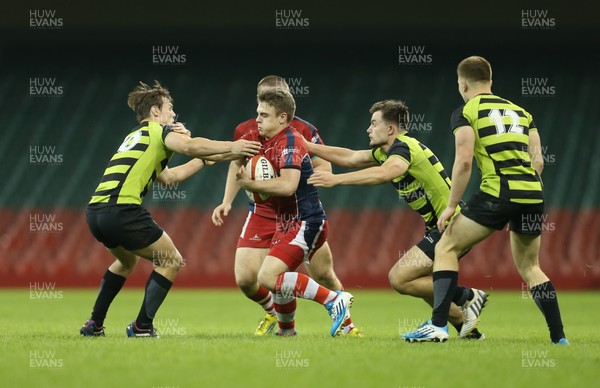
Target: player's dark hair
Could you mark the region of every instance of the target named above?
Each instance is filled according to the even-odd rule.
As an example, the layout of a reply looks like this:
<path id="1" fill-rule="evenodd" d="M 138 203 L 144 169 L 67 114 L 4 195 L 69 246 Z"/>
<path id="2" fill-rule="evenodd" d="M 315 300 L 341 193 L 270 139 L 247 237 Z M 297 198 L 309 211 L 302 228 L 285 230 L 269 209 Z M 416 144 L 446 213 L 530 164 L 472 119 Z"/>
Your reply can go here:
<path id="1" fill-rule="evenodd" d="M 296 107 L 294 99 L 290 92 L 282 89 L 269 89 L 262 92 L 258 94 L 258 101 L 266 104 L 275 108 L 276 114 L 278 116 L 282 113 L 286 113 L 287 117 L 287 123 L 291 122 L 294 116 Z"/>
<path id="2" fill-rule="evenodd" d="M 399 100 L 385 100 L 374 103 L 369 112 L 372 114 L 381 110 L 382 118 L 387 124 L 392 124 L 397 125 L 399 129 L 406 130 L 406 127 L 409 120 L 409 112 L 408 108 L 403 101 Z"/>
<path id="3" fill-rule="evenodd" d="M 457 72 L 458 76 L 470 82 L 490 82 L 492 78 L 492 71 L 490 63 L 482 57 L 478 56 L 472 56 L 462 60 L 459 64 L 457 68 Z"/>
<path id="4" fill-rule="evenodd" d="M 158 106 L 160 110 L 166 97 L 173 104 L 173 99 L 167 89 L 162 86 L 159 82 L 155 80 L 155 84 L 151 87 L 145 83 L 141 82 L 129 93 L 127 102 L 129 107 L 136 113 L 137 120 L 140 122 L 145 118 L 149 116 L 152 106 Z"/>
<path id="5" fill-rule="evenodd" d="M 289 91 L 289 87 L 287 83 L 284 78 L 276 75 L 270 75 L 266 76 L 260 80 L 257 86 L 257 90 L 261 88 L 261 87 L 274 88 L 280 88 Z"/>

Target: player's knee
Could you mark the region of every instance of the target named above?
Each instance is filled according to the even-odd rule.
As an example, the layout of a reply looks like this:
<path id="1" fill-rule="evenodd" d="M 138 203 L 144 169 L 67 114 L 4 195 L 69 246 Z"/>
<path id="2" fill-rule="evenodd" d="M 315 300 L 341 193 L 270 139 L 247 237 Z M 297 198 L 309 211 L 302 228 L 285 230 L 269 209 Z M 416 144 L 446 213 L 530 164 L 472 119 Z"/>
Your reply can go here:
<path id="1" fill-rule="evenodd" d="M 271 292 L 275 292 L 275 285 L 277 280 L 277 276 L 272 273 L 265 271 L 261 269 L 258 274 L 257 278 L 260 285 L 261 285 Z"/>
<path id="2" fill-rule="evenodd" d="M 521 263 L 517 265 L 517 270 L 524 281 L 529 284 L 534 281 L 541 274 L 543 274 L 538 264 L 527 264 Z"/>
<path id="3" fill-rule="evenodd" d="M 397 272 L 392 269 L 388 274 L 388 280 L 393 289 L 402 294 L 406 295 L 410 294 L 409 282 L 408 282 L 401 276 Z"/>
<path id="4" fill-rule="evenodd" d="M 176 252 L 170 252 L 167 254 L 154 258 L 153 262 L 156 267 L 172 269 L 172 270 L 177 271 L 183 266 L 184 262 L 183 258 L 179 252 L 175 251 Z"/>
<path id="5" fill-rule="evenodd" d="M 123 272 L 122 275 L 127 276 L 134 270 L 140 258 L 136 256 L 136 257 L 130 260 L 124 260 L 126 261 L 119 260 L 120 263 L 122 267 Z"/>
<path id="6" fill-rule="evenodd" d="M 236 278 L 236 283 L 238 287 L 242 292 L 246 293 L 256 288 L 256 286 L 258 282 L 257 277 L 256 275 L 252 276 L 248 274 L 237 274 L 237 272 L 235 276 Z"/>
<path id="7" fill-rule="evenodd" d="M 336 289 L 336 290 L 341 288 L 340 283 L 333 271 L 325 271 L 325 272 L 314 274 L 313 279 L 318 283 L 324 287 L 332 289 Z"/>
<path id="8" fill-rule="evenodd" d="M 449 239 L 442 237 L 435 247 L 435 257 L 444 257 L 450 254 L 454 254 L 458 256 L 460 252 L 460 248 Z"/>

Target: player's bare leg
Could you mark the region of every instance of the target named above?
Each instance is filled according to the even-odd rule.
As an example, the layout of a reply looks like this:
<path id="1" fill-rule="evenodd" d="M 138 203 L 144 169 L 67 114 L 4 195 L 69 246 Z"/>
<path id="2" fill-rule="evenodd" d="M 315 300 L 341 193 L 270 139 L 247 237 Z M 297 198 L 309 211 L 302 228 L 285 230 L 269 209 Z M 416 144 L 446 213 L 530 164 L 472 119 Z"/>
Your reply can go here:
<path id="1" fill-rule="evenodd" d="M 568 344 L 564 334 L 562 321 L 555 288 L 552 283 L 539 266 L 539 252 L 541 240 L 541 236 L 522 235 L 511 231 L 510 236 L 511 248 L 513 259 L 519 273 L 524 281 L 527 285 L 536 304 L 543 314 L 546 320 L 550 333 L 552 343 Z"/>
<path id="2" fill-rule="evenodd" d="M 108 268 L 111 272 L 122 277 L 126 278 L 132 273 L 136 266 L 139 261 L 139 257 L 120 246 L 116 248 L 108 249 L 111 254 L 116 258 L 115 262 Z"/>
<path id="3" fill-rule="evenodd" d="M 310 262 L 304 264 L 311 278 L 324 287 L 334 290 L 343 290 L 343 286 L 334 271 L 332 253 L 328 243 L 326 241 L 314 254 Z"/>
<path id="4" fill-rule="evenodd" d="M 255 248 L 241 247 L 236 250 L 234 266 L 234 271 L 237 287 L 249 298 L 256 294 L 260 286 L 257 279 L 258 272 L 264 259 L 268 252 L 268 249 L 264 248 Z"/>
<path id="5" fill-rule="evenodd" d="M 277 321 L 273 298 L 270 292 L 259 284 L 257 278 L 258 272 L 264 259 L 268 252 L 268 248 L 261 248 L 239 247 L 236 251 L 234 267 L 234 272 L 237 285 L 242 292 L 250 299 L 259 304 L 265 311 L 265 315 L 260 322 L 255 332 L 255 335 L 262 336 L 270 333 L 273 329 Z"/>

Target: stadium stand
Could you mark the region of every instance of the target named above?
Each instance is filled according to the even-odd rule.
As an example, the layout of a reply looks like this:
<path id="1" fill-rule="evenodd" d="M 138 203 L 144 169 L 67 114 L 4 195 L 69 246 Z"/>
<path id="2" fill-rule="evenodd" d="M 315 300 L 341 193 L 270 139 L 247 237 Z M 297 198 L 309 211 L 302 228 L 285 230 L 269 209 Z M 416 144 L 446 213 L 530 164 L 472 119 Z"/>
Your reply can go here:
<path id="1" fill-rule="evenodd" d="M 261 69 L 248 69 L 233 76 L 209 77 L 193 71 L 175 71 L 165 76 L 150 68 L 133 77 L 131 71 L 87 73 L 73 66 L 51 73 L 64 92 L 54 96 L 33 96 L 27 88 L 32 72 L 15 70 L 15 75 L 0 84 L 0 109 L 5 120 L 0 151 L 0 163 L 9 170 L 0 189 L 0 286 L 27 286 L 30 282 L 54 280 L 62 286 L 96 286 L 111 257 L 92 237 L 85 222 L 84 208 L 109 158 L 128 129 L 135 125 L 134 116 L 126 107 L 126 95 L 139 79 L 149 82 L 157 77 L 171 89 L 180 118 L 196 134 L 217 139 L 230 139 L 236 124 L 254 115 L 254 85 L 263 73 Z M 499 85 L 505 85 L 497 93 L 525 106 L 533 114 L 540 131 L 547 159 L 543 176 L 548 210 L 541 254 L 542 265 L 559 288 L 600 288 L 600 196 L 600 158 L 596 151 L 600 146 L 600 139 L 592 104 L 584 104 L 600 86 L 598 79 L 583 73 L 546 72 L 548 78 L 558 93 L 546 99 L 523 96 L 520 89 L 521 74 L 535 74 L 536 68 L 522 69 L 518 74 L 502 63 L 496 63 Z M 367 146 L 368 109 L 374 101 L 390 97 L 404 99 L 422 125 L 413 134 L 438 154 L 447 170 L 451 170 L 454 147 L 448 122 L 450 113 L 461 103 L 452 76 L 425 76 L 422 69 L 387 68 L 373 75 L 358 66 L 323 75 L 314 68 L 294 73 L 309 89 L 308 95 L 297 96 L 298 114 L 316 125 L 326 143 L 359 149 Z M 422 235 L 423 222 L 400 202 L 390 186 L 364 188 L 346 187 L 319 191 L 331 221 L 330 238 L 337 273 L 347 287 L 387 287 L 387 273 L 402 251 L 413 245 Z M 178 286 L 234 286 L 233 261 L 235 242 L 245 216 L 245 196 L 239 195 L 236 208 L 220 229 L 210 223 L 212 208 L 220 202 L 227 167 L 223 164 L 211 167 L 175 188 L 158 188 L 148 194 L 145 203 L 161 226 L 170 233 L 187 262 L 178 279 Z M 473 249 L 461 265 L 461 281 L 480 288 L 520 288 L 520 279 L 512 264 L 506 232 L 501 232 Z M 147 271 L 136 271 L 127 284 L 143 285 Z M 438 73 L 452 75 L 451 65 Z M 186 161 L 177 155 L 170 165 Z M 51 161 L 36 159 L 36 155 L 49 156 Z M 472 182 L 469 194 L 478 186 Z M 151 264 L 142 263 L 148 271 Z"/>

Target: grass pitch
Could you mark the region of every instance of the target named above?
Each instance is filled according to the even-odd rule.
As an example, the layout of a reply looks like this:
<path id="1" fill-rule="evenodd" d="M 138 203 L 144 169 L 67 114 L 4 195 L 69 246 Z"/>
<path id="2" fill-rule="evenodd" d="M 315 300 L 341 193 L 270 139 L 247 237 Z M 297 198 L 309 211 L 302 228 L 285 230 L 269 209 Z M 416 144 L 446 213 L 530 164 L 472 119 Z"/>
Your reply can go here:
<path id="1" fill-rule="evenodd" d="M 300 336 L 293 338 L 254 338 L 253 333 L 261 314 L 260 308 L 236 290 L 186 290 L 174 288 L 168 296 L 155 321 L 161 339 L 128 339 L 125 335 L 125 326 L 136 317 L 142 298 L 142 290 L 123 290 L 113 303 L 106 322 L 106 338 L 81 338 L 77 332 L 89 315 L 97 290 L 65 289 L 59 292 L 31 294 L 29 290 L 0 290 L 0 387 L 248 387 L 528 387 L 579 387 L 596 385 L 599 376 L 600 340 L 595 324 L 600 318 L 600 293 L 563 293 L 558 294 L 570 347 L 551 346 L 542 315 L 529 297 L 521 293 L 491 292 L 491 299 L 483 314 L 479 328 L 488 337 L 484 342 L 457 341 L 455 329 L 451 328 L 451 339 L 445 343 L 408 344 L 399 339 L 400 334 L 412 329 L 430 317 L 430 309 L 424 302 L 388 291 L 353 291 L 356 300 L 351 311 L 356 325 L 364 330 L 366 338 L 329 338 L 330 320 L 324 309 L 316 303 L 302 300 L 298 302 L 297 327 Z"/>

